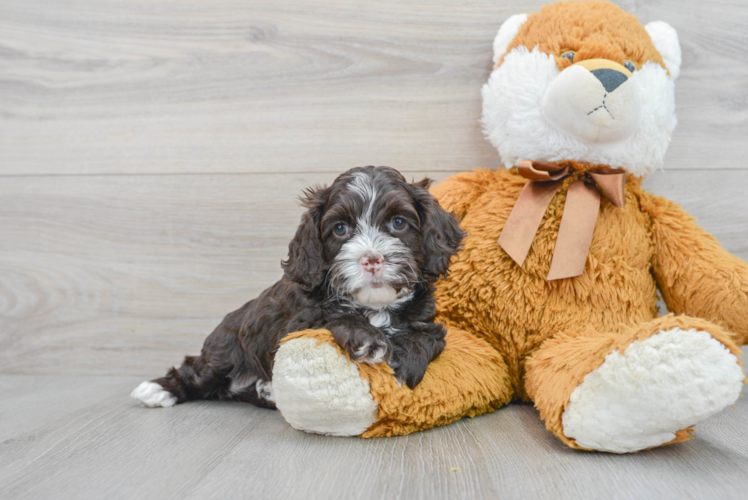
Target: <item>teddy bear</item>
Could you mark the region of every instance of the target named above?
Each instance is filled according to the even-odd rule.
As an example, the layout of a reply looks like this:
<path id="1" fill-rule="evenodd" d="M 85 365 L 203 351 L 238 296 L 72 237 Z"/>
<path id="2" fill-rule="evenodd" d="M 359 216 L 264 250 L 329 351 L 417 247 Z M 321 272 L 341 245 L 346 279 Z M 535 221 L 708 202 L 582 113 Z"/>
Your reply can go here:
<path id="1" fill-rule="evenodd" d="M 571 448 L 627 453 L 692 439 L 693 426 L 735 402 L 745 381 L 738 348 L 748 340 L 748 265 L 726 251 L 676 203 L 646 192 L 641 180 L 661 167 L 675 125 L 674 84 L 680 71 L 681 55 L 677 32 L 665 22 L 642 23 L 612 3 L 567 1 L 547 5 L 537 12 L 512 16 L 501 25 L 493 45 L 494 68 L 482 91 L 484 133 L 500 154 L 504 168 L 477 170 L 456 175 L 431 188 L 441 205 L 456 215 L 468 236 L 450 265 L 449 276 L 437 284 L 437 319 L 449 327 L 444 352 L 430 364 L 422 382 L 414 389 L 398 385 L 389 366 L 351 363 L 326 330 L 308 330 L 287 335 L 277 353 L 273 373 L 274 396 L 284 418 L 296 429 L 322 434 L 369 437 L 401 435 L 493 411 L 513 401 L 533 402 L 548 430 Z M 658 289 L 671 314 L 658 316 Z"/>

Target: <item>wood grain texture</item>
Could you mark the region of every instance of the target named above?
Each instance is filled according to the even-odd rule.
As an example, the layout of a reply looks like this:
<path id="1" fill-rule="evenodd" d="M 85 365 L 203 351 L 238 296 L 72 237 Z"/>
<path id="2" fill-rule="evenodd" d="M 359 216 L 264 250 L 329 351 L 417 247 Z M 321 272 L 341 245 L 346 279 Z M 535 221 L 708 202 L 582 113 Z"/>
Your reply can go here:
<path id="1" fill-rule="evenodd" d="M 511 405 L 491 414 L 403 437 L 365 440 L 312 435 L 292 430 L 279 413 L 239 403 L 194 402 L 167 409 L 147 409 L 126 397 L 128 392 L 140 379 L 130 377 L 30 376 L 2 375 L 0 381 L 0 497 L 7 500 L 53 498 L 57 500 L 89 498 L 138 499 L 322 499 L 333 498 L 410 500 L 551 498 L 558 499 L 704 498 L 745 499 L 748 464 L 748 398 L 697 426 L 695 441 L 629 455 L 580 452 L 566 448 L 545 429 L 536 412 L 530 405 Z"/>
<path id="2" fill-rule="evenodd" d="M 1 1 L 0 9 L 0 175 L 84 173 L 339 172 L 354 164 L 367 163 L 419 170 L 457 170 L 498 164 L 498 156 L 479 131 L 480 89 L 490 73 L 492 41 L 501 22 L 514 13 L 536 11 L 544 0 L 455 2 L 451 1 L 288 0 L 154 1 L 45 0 Z M 744 0 L 661 0 L 642 2 L 627 0 L 619 3 L 644 21 L 665 20 L 678 29 L 685 59 L 675 91 L 680 123 L 665 163 L 673 169 L 715 168 L 744 170 L 748 153 L 748 5 Z"/>
<path id="3" fill-rule="evenodd" d="M 480 131 L 480 89 L 490 73 L 492 40 L 501 22 L 514 13 L 535 11 L 545 0 L 399 1 L 337 0 L 65 0 L 0 0 L 0 499 L 159 498 L 385 498 L 389 499 L 496 498 L 745 498 L 748 469 L 747 398 L 697 427 L 696 441 L 629 456 L 575 452 L 548 434 L 531 406 L 510 406 L 496 413 L 400 438 L 367 440 L 321 437 L 293 431 L 277 413 L 241 404 L 192 403 L 166 410 L 146 410 L 126 396 L 139 381 L 158 375 L 189 353 L 195 353 L 220 318 L 274 282 L 301 212 L 295 200 L 303 187 L 332 181 L 336 174 L 355 165 L 388 164 L 418 178 L 427 173 L 436 178 L 477 167 L 495 167 L 500 159 Z M 665 20 L 678 29 L 685 61 L 676 88 L 679 123 L 663 171 L 646 180 L 647 188 L 680 202 L 733 253 L 748 260 L 748 168 L 748 4 L 742 0 L 626 0 L 618 3 L 644 21 Z"/>

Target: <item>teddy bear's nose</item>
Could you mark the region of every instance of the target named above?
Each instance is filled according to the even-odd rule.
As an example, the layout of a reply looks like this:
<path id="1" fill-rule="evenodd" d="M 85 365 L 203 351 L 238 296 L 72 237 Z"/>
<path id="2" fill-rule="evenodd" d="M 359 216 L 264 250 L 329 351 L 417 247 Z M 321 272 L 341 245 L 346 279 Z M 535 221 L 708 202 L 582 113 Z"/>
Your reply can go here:
<path id="1" fill-rule="evenodd" d="M 605 68 L 592 70 L 591 72 L 602 84 L 608 93 L 612 92 L 628 79 L 626 75 L 616 70 Z"/>

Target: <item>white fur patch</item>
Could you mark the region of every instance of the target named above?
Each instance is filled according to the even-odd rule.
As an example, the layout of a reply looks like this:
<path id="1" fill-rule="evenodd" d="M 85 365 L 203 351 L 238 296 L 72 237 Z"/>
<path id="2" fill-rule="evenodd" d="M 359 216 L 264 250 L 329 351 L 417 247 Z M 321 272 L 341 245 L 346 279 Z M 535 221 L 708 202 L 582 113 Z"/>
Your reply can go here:
<path id="1" fill-rule="evenodd" d="M 377 190 L 371 182 L 370 176 L 363 172 L 357 172 L 352 174 L 353 180 L 348 186 L 348 189 L 358 194 L 367 205 L 367 209 L 365 217 L 368 220 L 371 214 L 371 206 L 377 195 Z"/>
<path id="2" fill-rule="evenodd" d="M 384 328 L 384 329 L 386 337 L 390 337 L 397 334 L 401 332 L 402 330 L 392 327 L 388 327 Z"/>
<path id="3" fill-rule="evenodd" d="M 272 382 L 268 381 L 258 380 L 255 385 L 257 396 L 270 402 L 275 402 L 275 400 Z"/>
<path id="4" fill-rule="evenodd" d="M 397 293 L 395 289 L 389 286 L 384 286 L 377 288 L 364 285 L 356 294 L 356 299 L 359 304 L 363 306 L 380 306 L 389 304 L 393 302 L 397 299 Z"/>
<path id="5" fill-rule="evenodd" d="M 522 160 L 556 161 L 571 160 L 622 167 L 633 175 L 644 177 L 662 166 L 671 134 L 676 125 L 673 81 L 659 64 L 648 62 L 631 76 L 630 83 L 636 86 L 640 101 L 641 113 L 638 126 L 627 139 L 604 142 L 583 140 L 549 123 L 542 114 L 543 100 L 551 84 L 560 74 L 554 58 L 536 48 L 531 51 L 521 45 L 507 53 L 501 66 L 495 69 L 482 89 L 483 101 L 482 125 L 486 136 L 497 149 L 505 166 L 510 168 Z"/>
<path id="6" fill-rule="evenodd" d="M 373 326 L 377 328 L 386 328 L 390 326 L 391 320 L 391 316 L 389 311 L 385 310 L 381 310 L 375 312 L 368 317 L 369 323 Z"/>
<path id="7" fill-rule="evenodd" d="M 673 80 L 678 78 L 682 61 L 681 50 L 677 33 L 675 29 L 667 23 L 662 21 L 654 21 L 647 24 L 645 28 L 657 50 L 663 58 L 663 61 L 668 69 Z"/>
<path id="8" fill-rule="evenodd" d="M 299 430 L 315 433 L 342 436 L 360 435 L 376 421 L 378 406 L 373 400 L 368 382 L 360 377 L 357 366 L 351 363 L 332 346 L 326 343 L 318 344 L 315 339 L 301 338 L 289 341 L 281 346 L 276 355 L 272 376 L 276 405 L 290 425 Z"/>
<path id="9" fill-rule="evenodd" d="M 159 384 L 148 381 L 143 382 L 131 392 L 131 397 L 140 401 L 148 407 L 169 407 L 175 405 L 177 401 L 177 397 L 167 391 Z"/>
<path id="10" fill-rule="evenodd" d="M 375 348 L 372 353 L 368 355 L 371 350 L 372 352 L 372 342 L 368 342 L 359 347 L 355 352 L 355 359 L 356 361 L 373 365 L 382 363 L 385 359 L 387 351 L 387 346 L 381 342 L 377 341 L 374 341 Z"/>
<path id="11" fill-rule="evenodd" d="M 493 60 L 494 64 L 506 53 L 508 46 L 516 36 L 521 26 L 523 25 L 527 18 L 527 14 L 516 14 L 507 19 L 501 26 L 493 42 Z"/>
<path id="12" fill-rule="evenodd" d="M 628 453 L 663 444 L 675 439 L 675 431 L 694 425 L 735 402 L 741 392 L 744 376 L 737 359 L 727 348 L 707 332 L 675 328 L 657 334 L 643 341 L 630 344 L 622 354 L 616 351 L 609 354 L 601 366 L 586 376 L 583 382 L 574 390 L 562 418 L 564 434 L 586 448 L 617 453 Z"/>

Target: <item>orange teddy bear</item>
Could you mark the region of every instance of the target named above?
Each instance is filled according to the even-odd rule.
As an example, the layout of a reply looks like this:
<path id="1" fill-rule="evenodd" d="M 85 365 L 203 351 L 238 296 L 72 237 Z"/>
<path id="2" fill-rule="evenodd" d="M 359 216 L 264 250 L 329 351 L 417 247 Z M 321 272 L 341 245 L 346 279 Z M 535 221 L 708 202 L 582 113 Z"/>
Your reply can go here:
<path id="1" fill-rule="evenodd" d="M 661 166 L 675 122 L 673 82 L 678 76 L 681 59 L 676 31 L 663 21 L 641 25 L 634 16 L 607 2 L 570 2 L 553 3 L 532 14 L 513 16 L 502 25 L 494 42 L 494 69 L 483 91 L 483 127 L 507 168 L 458 174 L 431 189 L 444 207 L 457 215 L 468 234 L 462 250 L 452 262 L 449 276 L 437 285 L 439 320 L 449 325 L 446 347 L 415 390 L 398 386 L 387 365 L 351 364 L 326 331 L 300 331 L 287 337 L 277 354 L 272 378 L 278 407 L 292 426 L 309 432 L 370 437 L 404 434 L 498 409 L 513 400 L 533 401 L 548 428 L 570 447 L 624 453 L 690 439 L 690 427 L 736 401 L 744 381 L 739 346 L 748 341 L 748 266 L 709 237 L 677 204 L 644 191 L 640 181 Z M 673 314 L 657 316 L 657 289 Z"/>

